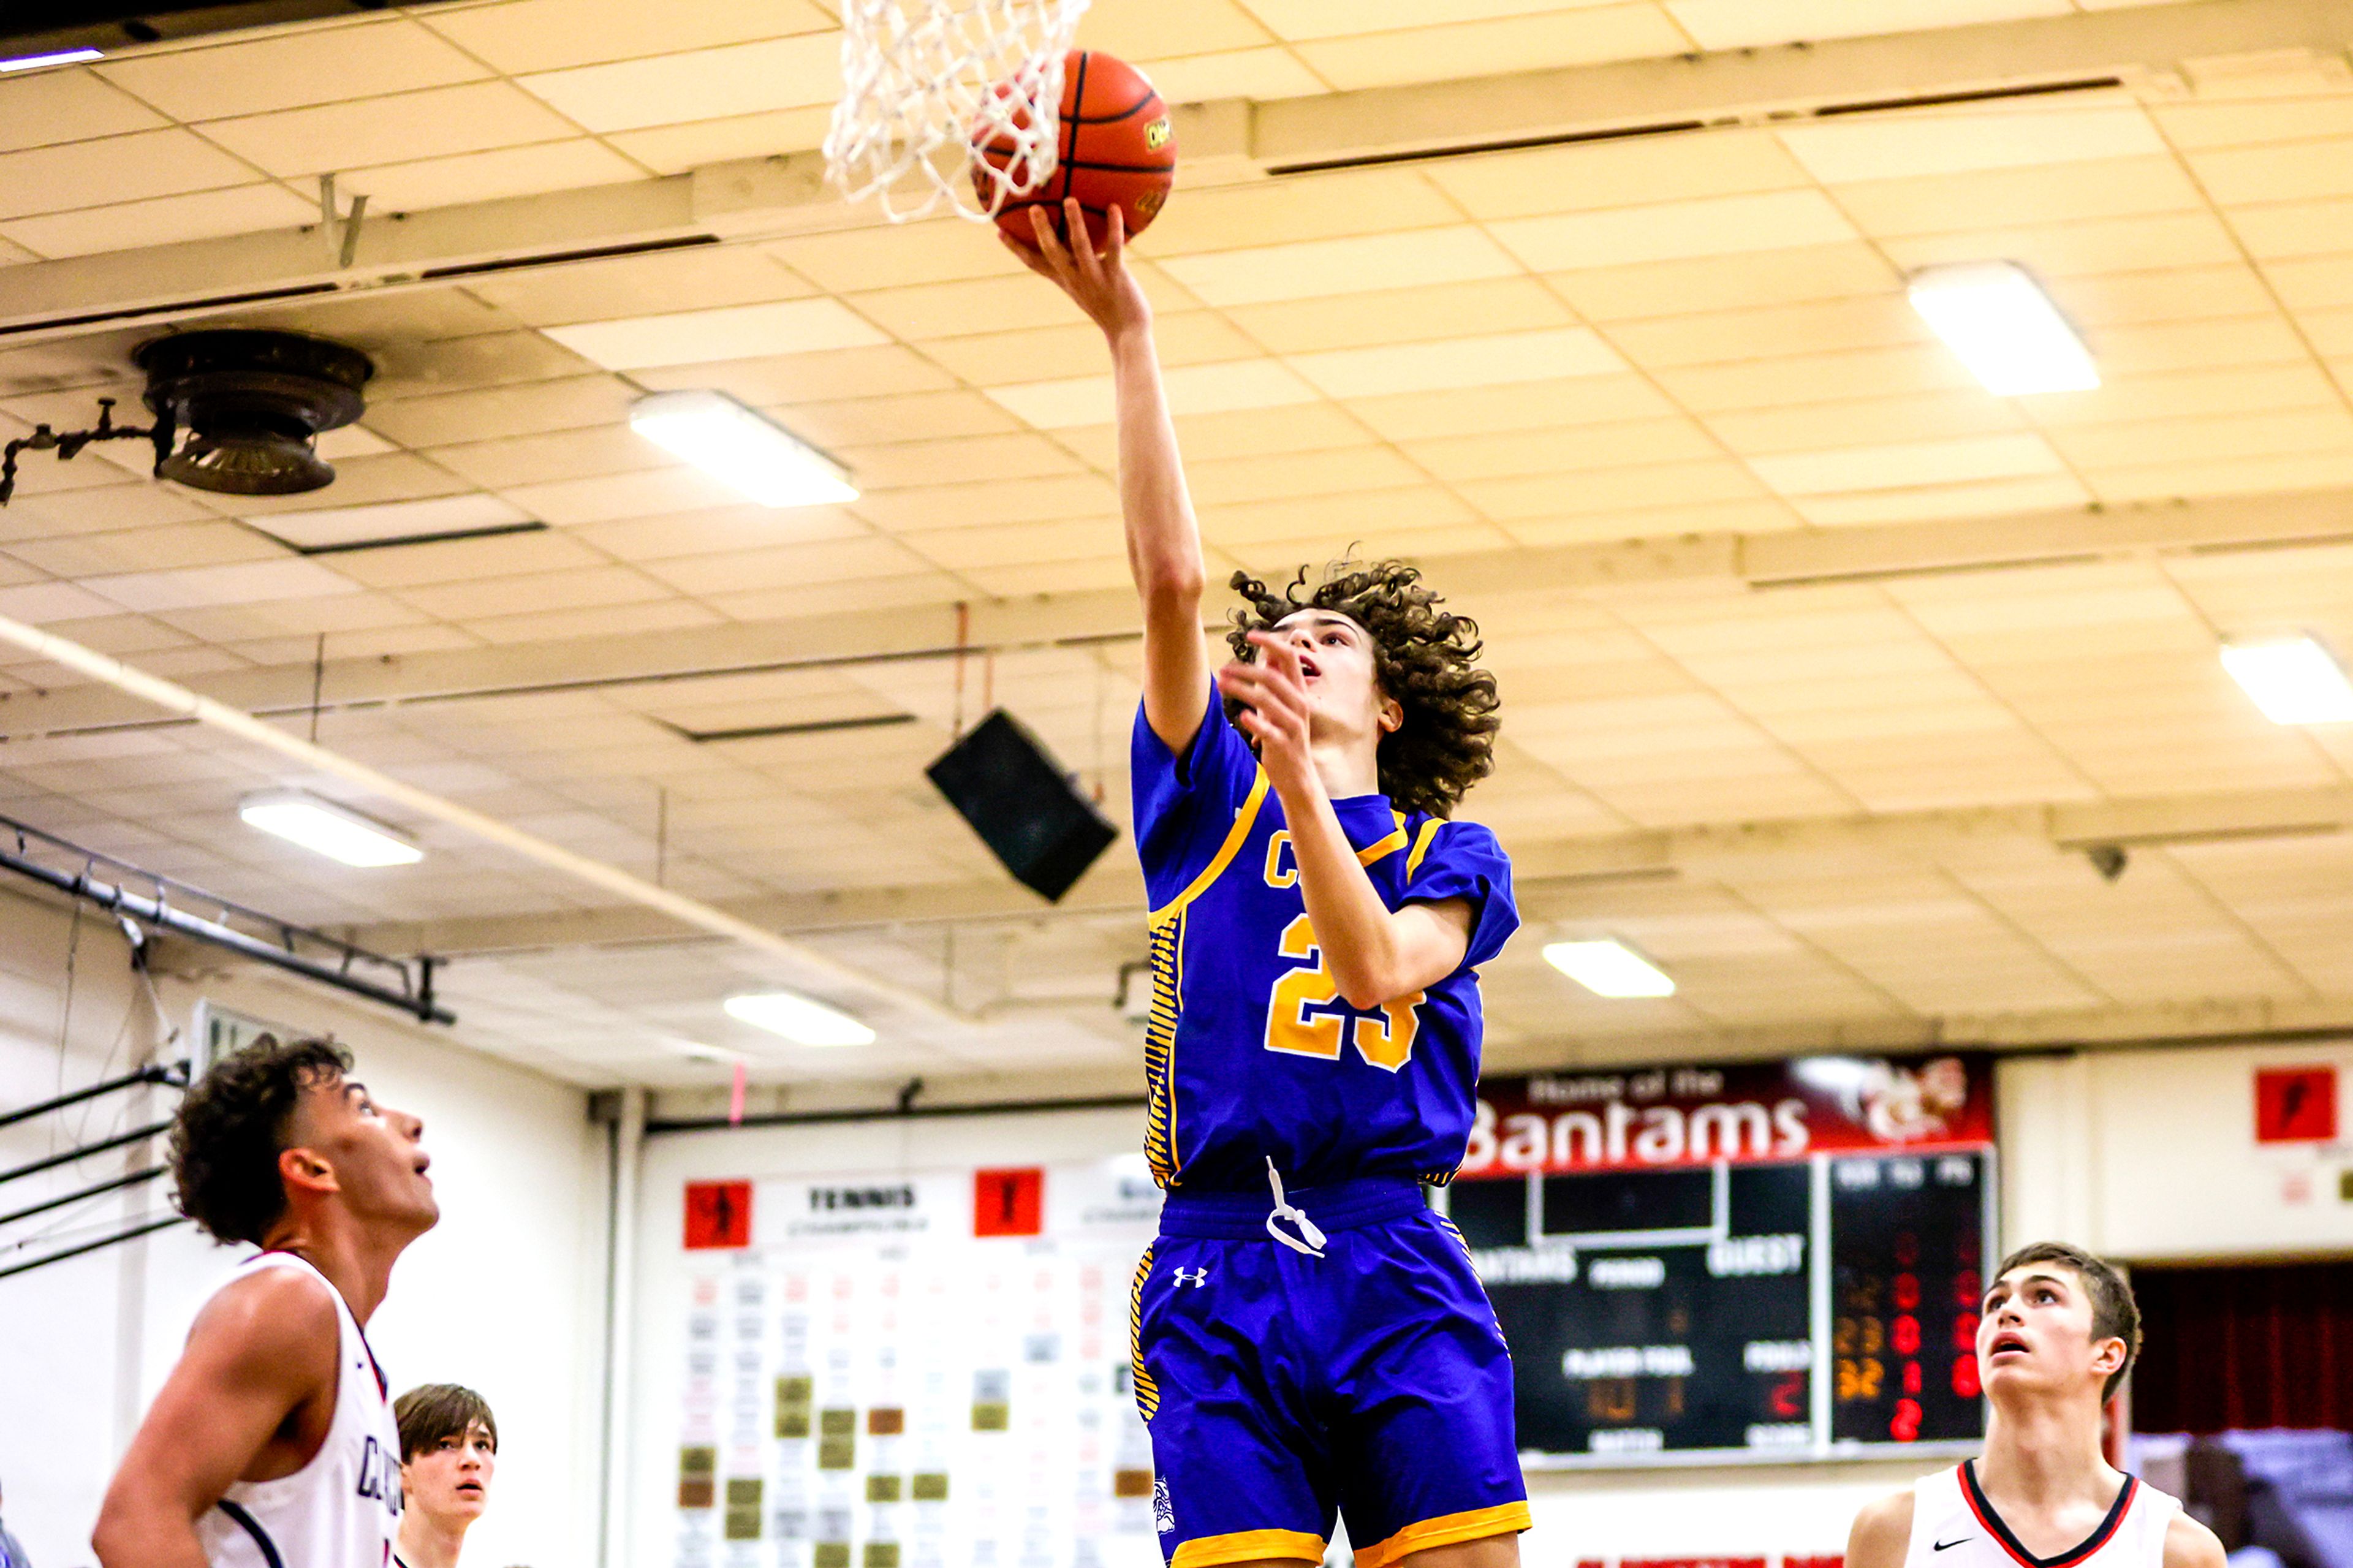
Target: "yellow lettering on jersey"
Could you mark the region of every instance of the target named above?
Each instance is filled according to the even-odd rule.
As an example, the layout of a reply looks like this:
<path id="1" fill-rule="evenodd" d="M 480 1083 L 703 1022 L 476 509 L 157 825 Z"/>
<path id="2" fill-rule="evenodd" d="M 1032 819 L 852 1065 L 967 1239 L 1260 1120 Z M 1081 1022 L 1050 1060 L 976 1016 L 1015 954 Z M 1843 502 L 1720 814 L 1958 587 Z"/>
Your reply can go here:
<path id="1" fill-rule="evenodd" d="M 1287 972 L 1271 986 L 1264 1047 L 1270 1050 L 1336 1060 L 1342 1053 L 1344 1020 L 1337 1012 L 1324 1011 L 1338 1003 L 1338 984 L 1324 964 L 1310 919 L 1303 913 L 1286 927 L 1279 942 L 1280 955 L 1313 964 Z M 1419 1025 L 1415 1009 L 1427 996 L 1419 991 L 1383 1005 L 1375 1014 L 1355 1018 L 1353 1038 L 1357 1052 L 1367 1063 L 1394 1073 L 1409 1061 Z"/>
<path id="2" fill-rule="evenodd" d="M 1284 851 L 1292 847 L 1292 838 L 1287 830 L 1278 830 L 1271 837 L 1264 872 L 1264 882 L 1269 888 L 1283 889 L 1296 885 L 1299 876 L 1295 862 L 1286 866 Z"/>

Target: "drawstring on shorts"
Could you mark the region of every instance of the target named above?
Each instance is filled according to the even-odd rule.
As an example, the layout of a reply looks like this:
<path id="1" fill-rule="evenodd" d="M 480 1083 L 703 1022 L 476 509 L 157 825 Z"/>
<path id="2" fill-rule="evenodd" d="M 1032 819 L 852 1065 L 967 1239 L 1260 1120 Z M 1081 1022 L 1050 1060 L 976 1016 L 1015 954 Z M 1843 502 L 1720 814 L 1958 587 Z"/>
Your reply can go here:
<path id="1" fill-rule="evenodd" d="M 1286 1201 L 1282 1178 L 1271 1156 L 1266 1160 L 1274 1207 L 1265 1220 L 1265 1229 L 1272 1238 L 1300 1253 L 1314 1258 L 1322 1258 L 1327 1237 L 1307 1214 Z M 1279 1227 L 1277 1220 L 1288 1221 L 1296 1226 L 1299 1234 L 1294 1236 Z"/>

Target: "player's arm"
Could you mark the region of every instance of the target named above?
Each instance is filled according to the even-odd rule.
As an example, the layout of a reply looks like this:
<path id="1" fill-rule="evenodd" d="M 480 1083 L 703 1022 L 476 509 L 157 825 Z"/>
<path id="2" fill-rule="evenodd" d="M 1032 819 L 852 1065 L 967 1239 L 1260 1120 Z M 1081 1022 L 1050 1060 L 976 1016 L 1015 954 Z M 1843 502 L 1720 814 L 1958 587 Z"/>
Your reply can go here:
<path id="1" fill-rule="evenodd" d="M 1147 722 L 1165 745 L 1180 754 L 1190 745 L 1206 713 L 1211 682 L 1199 612 L 1207 572 L 1155 347 L 1151 308 L 1137 280 L 1124 264 L 1124 219 L 1117 206 L 1110 214 L 1107 248 L 1099 258 L 1087 244 L 1068 248 L 1056 237 L 1042 208 L 1032 207 L 1034 247 L 1004 235 L 1005 243 L 1024 263 L 1061 288 L 1104 332 L 1112 353 L 1117 417 L 1118 470 L 1128 556 L 1145 615 L 1145 710 Z M 1067 232 L 1086 234 L 1079 205 L 1066 202 Z"/>
<path id="2" fill-rule="evenodd" d="M 2184 1513 L 2177 1512 L 2168 1522 L 2163 1548 L 2163 1568 L 2225 1568 L 2227 1554 L 2218 1536 L 2206 1525 Z"/>
<path id="3" fill-rule="evenodd" d="M 1844 1568 L 1902 1568 L 1907 1557 L 1916 1496 L 1907 1489 L 1876 1500 L 1859 1510 L 1852 1525 Z"/>
<path id="4" fill-rule="evenodd" d="M 183 1356 L 151 1408 L 110 1485 L 90 1542 L 104 1568 L 206 1568 L 195 1522 L 261 1459 L 265 1450 L 307 1401 L 335 1389 L 340 1339 L 334 1308 L 317 1282 L 290 1269 L 271 1269 L 236 1283 L 207 1306 L 192 1330 Z"/>
<path id="5" fill-rule="evenodd" d="M 1253 633 L 1250 640 L 1261 650 L 1259 663 L 1230 663 L 1219 673 L 1219 689 L 1243 704 L 1235 722 L 1259 745 L 1261 763 L 1281 800 L 1293 846 L 1303 899 L 1327 970 L 1349 1006 L 1366 1011 L 1428 988 L 1460 967 L 1468 951 L 1473 912 L 1468 900 L 1452 899 L 1388 910 L 1348 841 L 1309 752 L 1306 697 L 1297 654 L 1289 645 L 1268 634 Z"/>

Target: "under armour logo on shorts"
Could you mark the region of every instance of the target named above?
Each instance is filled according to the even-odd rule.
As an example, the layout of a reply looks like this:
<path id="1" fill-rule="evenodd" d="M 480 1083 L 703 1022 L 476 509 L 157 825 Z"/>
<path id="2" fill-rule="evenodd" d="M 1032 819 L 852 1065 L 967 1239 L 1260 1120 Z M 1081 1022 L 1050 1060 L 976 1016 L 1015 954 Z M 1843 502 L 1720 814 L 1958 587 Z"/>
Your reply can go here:
<path id="1" fill-rule="evenodd" d="M 1200 1287 L 1205 1286 L 1208 1279 L 1208 1268 L 1204 1266 L 1190 1270 L 1180 1267 L 1174 1271 L 1175 1285 L 1181 1287 L 1186 1286 Z"/>

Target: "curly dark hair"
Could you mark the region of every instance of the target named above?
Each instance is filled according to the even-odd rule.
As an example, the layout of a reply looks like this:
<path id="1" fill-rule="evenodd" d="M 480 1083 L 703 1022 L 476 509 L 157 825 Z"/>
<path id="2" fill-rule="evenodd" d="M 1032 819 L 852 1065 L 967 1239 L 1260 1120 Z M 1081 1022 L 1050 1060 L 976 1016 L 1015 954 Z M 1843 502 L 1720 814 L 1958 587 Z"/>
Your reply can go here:
<path id="1" fill-rule="evenodd" d="M 220 1242 L 260 1245 L 288 1207 L 278 1165 L 300 1096 L 307 1088 L 343 1078 L 353 1066 L 350 1053 L 328 1038 L 293 1038 L 283 1043 L 266 1034 L 251 1044 L 217 1059 L 185 1093 L 172 1124 L 169 1153 L 179 1211 Z"/>
<path id="2" fill-rule="evenodd" d="M 1421 584 L 1419 570 L 1397 560 L 1368 563 L 1344 560 L 1326 566 L 1322 580 L 1311 585 L 1304 564 L 1280 594 L 1245 572 L 1236 572 L 1229 584 L 1249 604 L 1233 613 L 1228 640 L 1240 659 L 1254 659 L 1257 650 L 1247 637 L 1303 609 L 1324 609 L 1347 616 L 1370 635 L 1378 688 L 1403 708 L 1403 722 L 1379 741 L 1377 759 L 1379 787 L 1397 809 L 1448 817 L 1472 784 L 1491 773 L 1500 700 L 1494 677 L 1474 665 L 1482 649 L 1475 620 L 1443 610 L 1443 598 Z M 1228 702 L 1229 719 L 1240 705 Z"/>

